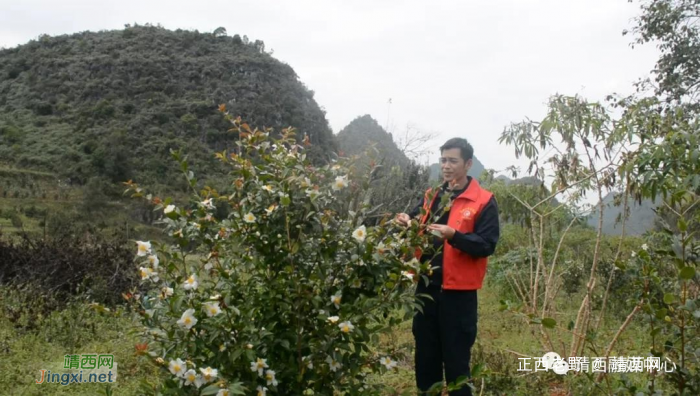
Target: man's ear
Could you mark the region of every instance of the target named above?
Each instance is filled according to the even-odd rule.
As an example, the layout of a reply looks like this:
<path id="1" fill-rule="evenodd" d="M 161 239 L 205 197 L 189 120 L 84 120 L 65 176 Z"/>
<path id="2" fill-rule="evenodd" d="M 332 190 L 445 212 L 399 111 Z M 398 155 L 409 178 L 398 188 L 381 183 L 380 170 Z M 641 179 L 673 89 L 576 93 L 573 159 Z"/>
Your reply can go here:
<path id="1" fill-rule="evenodd" d="M 467 170 L 468 172 L 471 168 L 473 164 L 473 160 L 472 159 L 468 159 L 470 160 L 467 160 L 465 164 Z"/>

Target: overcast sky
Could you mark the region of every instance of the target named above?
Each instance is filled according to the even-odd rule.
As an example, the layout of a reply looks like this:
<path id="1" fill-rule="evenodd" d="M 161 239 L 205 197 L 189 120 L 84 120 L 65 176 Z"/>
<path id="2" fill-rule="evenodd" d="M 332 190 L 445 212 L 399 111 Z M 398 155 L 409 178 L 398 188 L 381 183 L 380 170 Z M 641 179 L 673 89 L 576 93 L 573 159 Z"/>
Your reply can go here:
<path id="1" fill-rule="evenodd" d="M 466 137 L 473 144 L 476 156 L 489 168 L 500 170 L 517 163 L 512 148 L 498 145 L 497 139 L 505 126 L 526 117 L 539 120 L 544 116 L 546 100 L 554 93 L 577 94 L 599 101 L 612 92 L 631 93 L 633 81 L 648 74 L 657 58 L 657 50 L 652 46 L 630 48 L 631 36 L 622 37 L 622 30 L 633 26 L 632 18 L 639 14 L 638 4 L 622 0 L 594 0 L 386 1 L 378 0 L 200 1 L 0 0 L 0 47 L 10 47 L 22 44 L 43 34 L 56 35 L 85 31 L 120 29 L 127 23 L 158 24 L 170 29 L 182 28 L 210 32 L 223 25 L 231 36 L 236 33 L 265 41 L 267 51 L 272 49 L 276 58 L 291 65 L 305 84 L 316 93 L 315 99 L 324 110 L 335 134 L 357 116 L 369 114 L 396 135 L 403 133 L 408 125 L 437 134 L 431 161 L 438 159 L 437 146 L 452 136 Z"/>

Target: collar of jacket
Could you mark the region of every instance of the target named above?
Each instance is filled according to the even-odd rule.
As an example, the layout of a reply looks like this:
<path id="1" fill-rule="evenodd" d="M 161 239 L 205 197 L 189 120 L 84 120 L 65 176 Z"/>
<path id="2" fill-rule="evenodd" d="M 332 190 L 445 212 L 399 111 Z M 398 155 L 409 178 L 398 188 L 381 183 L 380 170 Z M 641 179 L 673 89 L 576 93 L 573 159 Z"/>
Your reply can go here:
<path id="1" fill-rule="evenodd" d="M 455 200 L 460 199 L 466 199 L 471 201 L 475 201 L 478 199 L 481 189 L 479 184 L 477 180 L 471 176 L 467 176 L 468 180 L 467 187 L 463 193 L 458 196 Z M 443 190 L 446 191 L 447 183 L 443 184 Z"/>

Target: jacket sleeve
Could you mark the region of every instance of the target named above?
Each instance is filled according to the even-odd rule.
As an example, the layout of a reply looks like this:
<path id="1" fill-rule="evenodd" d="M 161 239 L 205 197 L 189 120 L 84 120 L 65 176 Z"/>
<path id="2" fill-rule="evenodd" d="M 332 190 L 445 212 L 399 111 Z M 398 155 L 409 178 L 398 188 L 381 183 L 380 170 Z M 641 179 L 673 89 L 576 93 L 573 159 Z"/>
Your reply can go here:
<path id="1" fill-rule="evenodd" d="M 468 254 L 474 257 L 488 257 L 494 253 L 500 234 L 497 201 L 492 196 L 490 200 L 482 210 L 476 222 L 472 233 L 463 233 L 456 231 L 452 239 L 447 241 L 451 246 Z"/>
<path id="2" fill-rule="evenodd" d="M 408 214 L 411 219 L 415 218 L 418 214 L 419 215 L 424 204 L 424 197 L 421 197 L 420 201 L 419 202 Z"/>

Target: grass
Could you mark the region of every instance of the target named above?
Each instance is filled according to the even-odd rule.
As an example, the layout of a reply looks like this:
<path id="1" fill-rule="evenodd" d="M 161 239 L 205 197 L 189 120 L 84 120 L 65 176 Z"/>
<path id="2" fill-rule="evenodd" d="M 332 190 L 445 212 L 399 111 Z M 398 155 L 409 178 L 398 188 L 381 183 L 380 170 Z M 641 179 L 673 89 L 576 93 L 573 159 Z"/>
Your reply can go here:
<path id="1" fill-rule="evenodd" d="M 105 385 L 100 384 L 62 385 L 49 383 L 35 384 L 41 369 L 63 372 L 63 356 L 67 354 L 96 353 L 113 353 L 118 364 L 118 379 L 112 387 L 113 395 L 138 395 L 139 384 L 144 380 L 157 381 L 158 369 L 135 355 L 135 344 L 140 342 L 135 316 L 121 308 L 105 313 L 100 313 L 88 308 L 87 302 L 75 302 L 45 318 L 37 317 L 36 331 L 24 331 L 23 327 L 28 321 L 0 321 L 0 350 L 3 357 L 0 361 L 0 389 L 8 390 L 12 395 L 94 395 L 104 393 Z M 486 368 L 483 383 L 478 379 L 476 385 L 484 388 L 484 394 L 559 394 L 570 385 L 573 389 L 590 383 L 581 376 L 557 376 L 551 373 L 518 372 L 518 354 L 541 357 L 545 352 L 529 326 L 509 312 L 499 311 L 499 297 L 497 291 L 487 286 L 479 292 L 479 326 L 477 342 L 472 351 L 472 366 L 480 364 Z M 410 321 L 406 321 L 392 332 L 381 337 L 377 350 L 395 350 L 399 363 L 398 370 L 372 376 L 370 381 L 387 385 L 394 390 L 387 395 L 413 394 L 415 380 L 413 369 L 413 340 Z M 621 339 L 613 355 L 644 356 L 643 345 L 648 345 L 645 333 L 637 326 L 632 326 Z M 622 320 L 611 316 L 607 318 L 599 336 L 601 340 L 608 340 Z M 560 309 L 573 315 L 579 299 L 572 298 Z M 12 298 L 4 292 L 2 304 L 13 304 Z M 643 381 L 644 375 L 628 375 L 629 380 Z M 562 340 L 570 340 L 566 332 L 558 332 L 565 335 Z M 558 330 L 550 330 L 553 339 Z"/>
<path id="2" fill-rule="evenodd" d="M 49 317 L 44 319 L 38 331 L 22 331 L 6 320 L 0 322 L 0 347 L 3 357 L 0 361 L 0 387 L 6 395 L 94 395 L 104 393 L 106 384 L 73 384 L 65 386 L 54 383 L 35 384 L 42 369 L 60 373 L 69 371 L 63 369 L 64 355 L 69 354 L 95 353 L 114 354 L 114 360 L 118 365 L 118 380 L 111 386 L 114 395 L 131 395 L 138 394 L 138 388 L 142 379 L 157 379 L 157 371 L 155 367 L 142 363 L 134 353 L 134 346 L 138 340 L 131 314 L 119 309 L 113 314 L 101 314 L 89 309 L 86 304 L 77 303 L 64 310 L 55 312 Z"/>

